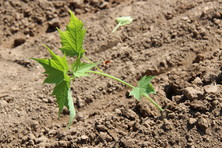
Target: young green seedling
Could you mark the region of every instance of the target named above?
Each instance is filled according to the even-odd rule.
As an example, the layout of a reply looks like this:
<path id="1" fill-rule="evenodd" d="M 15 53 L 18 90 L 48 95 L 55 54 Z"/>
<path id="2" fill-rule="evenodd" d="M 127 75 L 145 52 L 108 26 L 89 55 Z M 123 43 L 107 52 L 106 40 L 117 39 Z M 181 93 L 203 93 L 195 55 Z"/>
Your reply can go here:
<path id="1" fill-rule="evenodd" d="M 124 17 L 120 17 L 116 18 L 116 22 L 118 23 L 116 27 L 113 29 L 112 33 L 114 33 L 118 28 L 118 27 L 126 25 L 131 23 L 133 20 L 131 17 L 132 16 L 128 16 Z"/>
<path id="2" fill-rule="evenodd" d="M 83 42 L 86 31 L 83 27 L 84 25 L 81 20 L 79 20 L 70 10 L 70 21 L 66 28 L 66 31 L 62 31 L 58 29 L 60 35 L 62 47 L 60 49 L 64 55 L 61 57 L 55 54 L 50 48 L 46 47 L 51 55 L 51 58 L 44 59 L 40 59 L 32 58 L 36 61 L 41 64 L 44 68 L 47 75 L 48 75 L 44 82 L 45 83 L 55 84 L 55 86 L 52 94 L 55 95 L 56 99 L 59 109 L 59 117 L 65 105 L 70 112 L 70 119 L 67 127 L 69 128 L 76 114 L 73 102 L 71 91 L 71 82 L 80 77 L 86 76 L 90 76 L 90 74 L 96 74 L 108 77 L 124 84 L 133 89 L 129 94 L 133 96 L 140 101 L 141 97 L 144 96 L 148 99 L 159 109 L 162 111 L 164 110 L 148 96 L 150 95 L 148 94 L 155 93 L 155 91 L 150 81 L 153 79 L 153 76 L 144 76 L 138 83 L 138 87 L 135 87 L 128 83 L 122 80 L 110 75 L 105 73 L 97 67 L 98 63 L 94 63 L 86 57 L 84 55 L 85 51 L 83 48 Z M 117 20 L 123 24 L 129 23 L 129 18 L 123 18 Z M 75 60 L 70 64 L 69 64 L 66 57 L 75 57 Z M 90 63 L 81 62 L 82 57 Z M 90 70 L 94 67 L 98 70 L 96 71 Z"/>

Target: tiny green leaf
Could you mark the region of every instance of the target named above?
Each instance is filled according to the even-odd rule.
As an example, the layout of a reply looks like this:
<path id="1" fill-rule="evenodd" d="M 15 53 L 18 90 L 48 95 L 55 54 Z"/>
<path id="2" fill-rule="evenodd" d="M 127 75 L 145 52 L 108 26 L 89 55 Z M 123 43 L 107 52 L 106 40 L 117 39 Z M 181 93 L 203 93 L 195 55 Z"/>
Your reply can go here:
<path id="1" fill-rule="evenodd" d="M 59 28 L 58 31 L 59 31 L 61 40 L 62 48 L 59 49 L 66 55 L 69 56 L 82 56 L 85 51 L 84 52 L 83 45 L 84 38 L 86 31 L 83 27 L 84 25 L 81 20 L 80 20 L 74 15 L 72 11 L 69 11 L 71 16 L 70 19 L 70 21 L 66 28 L 66 31 L 62 32 Z"/>
<path id="2" fill-rule="evenodd" d="M 116 18 L 116 22 L 122 24 L 120 26 L 126 25 L 131 23 L 133 20 L 131 16 L 128 16 L 124 17 L 120 17 Z"/>
<path id="3" fill-rule="evenodd" d="M 130 93 L 130 95 L 135 97 L 138 101 L 140 101 L 142 96 L 148 96 L 150 94 L 155 93 L 155 91 L 150 81 L 155 77 L 152 76 L 144 76 L 138 83 L 138 87 L 134 87 Z"/>
<path id="4" fill-rule="evenodd" d="M 118 28 L 118 27 L 126 25 L 131 23 L 133 20 L 131 16 L 127 16 L 125 17 L 120 17 L 116 18 L 116 22 L 118 23 L 116 27 L 114 28 L 112 32 L 114 33 Z"/>

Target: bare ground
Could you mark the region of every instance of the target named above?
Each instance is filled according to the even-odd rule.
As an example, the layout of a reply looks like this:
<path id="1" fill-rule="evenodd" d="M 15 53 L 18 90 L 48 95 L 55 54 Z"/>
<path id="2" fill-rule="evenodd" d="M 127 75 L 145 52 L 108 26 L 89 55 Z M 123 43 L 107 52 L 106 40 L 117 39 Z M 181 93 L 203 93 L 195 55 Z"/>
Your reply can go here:
<path id="1" fill-rule="evenodd" d="M 222 32 L 222 2 L 218 0 L 150 0 L 139 1 L 135 0 L 128 1 L 112 0 L 105 1 L 101 0 L 83 1 L 79 0 L 74 2 L 62 1 L 32 0 L 34 1 L 20 0 L 16 1 L 10 0 L 6 1 L 2 0 L 0 4 L 1 19 L 0 24 L 0 79 L 0 147 L 123 147 L 127 148 L 148 147 L 179 147 L 194 148 L 205 147 L 217 148 L 222 147 Z M 150 96 L 166 110 L 162 113 L 152 105 L 144 98 L 140 103 L 128 96 L 128 88 L 112 80 L 94 75 L 89 78 L 81 78 L 75 81 L 72 86 L 73 98 L 78 114 L 70 130 L 65 130 L 69 117 L 67 110 L 64 111 L 60 119 L 57 119 L 58 109 L 54 98 L 51 94 L 53 86 L 42 84 L 45 77 L 42 73 L 44 71 L 42 67 L 30 59 L 31 57 L 44 58 L 49 56 L 46 49 L 41 46 L 45 44 L 52 48 L 55 52 L 59 53 L 60 39 L 54 27 L 64 28 L 69 19 L 68 14 L 69 9 L 73 10 L 84 23 L 87 30 L 87 35 L 85 39 L 85 47 L 88 57 L 94 61 L 107 60 L 112 62 L 99 66 L 106 72 L 133 84 L 144 75 L 156 75 L 153 83 L 157 91 L 156 95 Z M 135 19 L 132 24 L 121 28 L 114 34 L 110 33 L 115 25 L 115 18 L 121 16 L 131 16 Z"/>

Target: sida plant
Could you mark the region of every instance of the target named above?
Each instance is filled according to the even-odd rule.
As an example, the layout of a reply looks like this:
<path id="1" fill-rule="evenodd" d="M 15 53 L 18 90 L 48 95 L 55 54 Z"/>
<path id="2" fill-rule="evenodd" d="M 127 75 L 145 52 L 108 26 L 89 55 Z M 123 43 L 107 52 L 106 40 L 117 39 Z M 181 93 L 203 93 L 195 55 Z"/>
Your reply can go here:
<path id="1" fill-rule="evenodd" d="M 135 87 L 128 83 L 122 80 L 110 75 L 105 73 L 100 69 L 99 69 L 97 65 L 99 63 L 94 63 L 90 60 L 84 55 L 85 51 L 83 48 L 83 42 L 86 31 L 83 27 L 85 27 L 81 20 L 79 20 L 70 10 L 70 21 L 66 28 L 64 32 L 58 29 L 60 35 L 62 47 L 59 49 L 63 52 L 63 56 L 56 55 L 50 48 L 46 47 L 51 55 L 51 58 L 45 59 L 41 59 L 31 58 L 41 64 L 44 68 L 47 75 L 47 78 L 43 81 L 46 83 L 55 84 L 52 95 L 55 95 L 56 99 L 59 109 L 59 117 L 65 105 L 70 112 L 70 119 L 68 125 L 69 128 L 76 114 L 74 106 L 70 87 L 72 82 L 77 78 L 85 76 L 90 76 L 90 74 L 96 74 L 108 77 L 124 84 L 133 89 L 130 93 L 130 95 L 135 97 L 139 102 L 142 96 L 144 96 L 154 104 L 158 108 L 162 111 L 164 110 L 147 95 L 151 94 L 156 92 L 155 91 L 150 81 L 153 79 L 153 76 L 145 76 L 138 82 L 138 86 Z M 69 64 L 66 57 L 75 57 L 73 62 Z M 82 58 L 83 58 L 89 62 L 82 62 Z M 92 68 L 96 68 L 96 70 L 91 70 Z"/>

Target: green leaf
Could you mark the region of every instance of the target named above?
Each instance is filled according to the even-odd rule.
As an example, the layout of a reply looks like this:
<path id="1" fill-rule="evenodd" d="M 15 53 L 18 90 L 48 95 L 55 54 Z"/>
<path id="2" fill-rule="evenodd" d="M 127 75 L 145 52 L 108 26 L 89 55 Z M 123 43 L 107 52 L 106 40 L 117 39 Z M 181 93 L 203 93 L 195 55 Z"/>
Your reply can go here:
<path id="1" fill-rule="evenodd" d="M 133 18 L 131 16 L 127 16 L 125 17 L 120 17 L 116 18 L 117 23 L 120 23 L 120 26 L 123 26 L 129 24 L 133 21 Z"/>
<path id="2" fill-rule="evenodd" d="M 62 81 L 66 76 L 67 71 L 68 73 L 68 64 L 65 56 L 63 57 L 58 56 L 54 53 L 48 48 L 47 48 L 50 53 L 52 58 L 50 59 L 41 59 L 31 58 L 34 60 L 38 62 L 44 67 L 46 75 L 47 73 L 48 75 L 48 76 L 44 81 L 44 83 L 54 83 L 56 84 Z"/>
<path id="3" fill-rule="evenodd" d="M 74 106 L 72 97 L 71 93 L 71 89 L 69 89 L 68 94 L 68 104 L 65 104 L 69 110 L 70 112 L 70 118 L 67 128 L 69 128 L 73 121 L 75 116 L 76 116 L 76 112 Z"/>
<path id="4" fill-rule="evenodd" d="M 91 76 L 86 72 L 88 71 L 92 68 L 96 66 L 98 63 L 81 63 L 78 59 L 73 63 L 72 67 L 73 65 L 73 75 L 76 77 L 87 76 Z"/>
<path id="5" fill-rule="evenodd" d="M 82 46 L 83 46 L 83 42 L 86 31 L 83 27 L 84 25 L 81 20 L 80 20 L 74 15 L 72 11 L 69 11 L 71 16 L 70 19 L 70 21 L 66 28 L 66 31 L 62 32 L 59 28 L 58 31 L 59 31 L 61 40 L 62 48 L 60 48 L 61 51 L 68 56 L 82 56 L 85 51 L 84 50 Z"/>
<path id="6" fill-rule="evenodd" d="M 56 96 L 56 100 L 59 108 L 59 117 L 65 105 L 69 109 L 70 113 L 70 119 L 68 124 L 68 128 L 70 126 L 76 114 L 75 111 L 71 94 L 70 85 L 70 83 L 71 79 L 67 73 L 68 73 L 68 67 L 69 69 L 68 63 L 65 56 L 63 57 L 58 56 L 47 47 L 47 48 L 50 53 L 51 57 L 51 59 L 36 59 L 34 58 L 32 59 L 38 62 L 44 67 L 46 75 L 47 73 L 48 75 L 49 76 L 45 79 L 44 83 L 55 83 L 56 85 L 54 88 L 52 95 L 54 95 Z"/>
<path id="7" fill-rule="evenodd" d="M 135 97 L 138 101 L 140 101 L 142 96 L 148 96 L 150 94 L 155 93 L 155 91 L 150 81 L 155 77 L 152 76 L 144 76 L 138 83 L 138 87 L 134 87 L 130 93 L 130 95 Z"/>
<path id="8" fill-rule="evenodd" d="M 52 94 L 56 96 L 58 107 L 59 105 L 59 116 L 60 114 L 61 113 L 64 106 L 65 106 L 65 102 L 68 101 L 68 92 L 70 88 L 70 81 L 62 80 L 64 81 L 62 81 L 55 86 Z"/>

